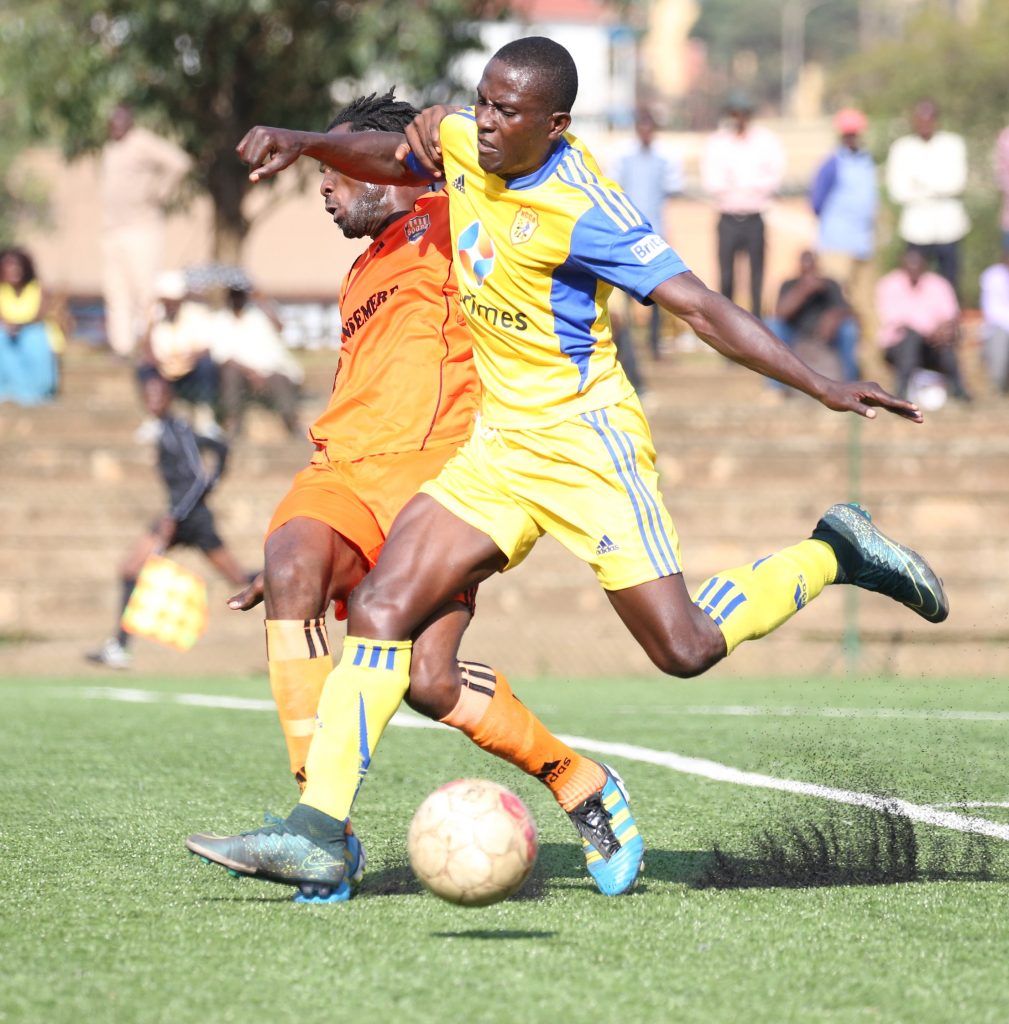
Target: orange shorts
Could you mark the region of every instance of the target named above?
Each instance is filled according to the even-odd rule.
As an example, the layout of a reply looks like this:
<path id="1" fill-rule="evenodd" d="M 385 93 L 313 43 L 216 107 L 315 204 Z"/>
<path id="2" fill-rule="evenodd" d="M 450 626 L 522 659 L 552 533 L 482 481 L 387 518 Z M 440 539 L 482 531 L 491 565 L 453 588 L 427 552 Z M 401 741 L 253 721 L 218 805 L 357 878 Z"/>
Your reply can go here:
<path id="1" fill-rule="evenodd" d="M 431 450 L 372 456 L 351 462 L 329 462 L 324 453 L 317 453 L 310 465 L 296 475 L 290 489 L 277 506 L 268 528 L 267 536 L 292 519 L 302 517 L 319 521 L 331 527 L 359 551 L 367 564 L 335 602 L 337 619 L 346 619 L 346 597 L 376 563 L 395 516 L 416 493 L 422 483 L 435 477 L 457 450 L 458 445 L 446 445 Z"/>

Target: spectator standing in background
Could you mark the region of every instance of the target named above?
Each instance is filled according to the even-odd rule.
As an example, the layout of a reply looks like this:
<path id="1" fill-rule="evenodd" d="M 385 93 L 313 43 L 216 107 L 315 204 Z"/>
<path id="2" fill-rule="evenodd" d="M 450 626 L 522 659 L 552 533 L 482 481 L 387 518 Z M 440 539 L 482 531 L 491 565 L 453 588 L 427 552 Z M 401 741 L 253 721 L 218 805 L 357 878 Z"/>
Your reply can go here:
<path id="1" fill-rule="evenodd" d="M 1001 220 L 1002 246 L 1005 251 L 1009 251 L 1009 127 L 1005 127 L 999 135 L 996 143 L 995 154 L 995 170 L 996 180 L 1003 197 L 1001 213 Z"/>
<path id="2" fill-rule="evenodd" d="M 279 318 L 267 307 L 250 299 L 249 290 L 239 287 L 232 287 L 227 290 L 226 306 L 214 316 L 210 354 L 220 373 L 219 396 L 221 425 L 231 441 L 240 435 L 246 407 L 250 400 L 259 399 L 277 412 L 289 434 L 294 437 L 300 433 L 297 405 L 299 388 L 303 379 L 303 371 L 282 340 Z"/>
<path id="3" fill-rule="evenodd" d="M 942 276 L 927 270 L 924 254 L 918 248 L 909 248 L 904 255 L 901 266 L 883 277 L 877 285 L 877 313 L 880 324 L 879 342 L 887 362 L 894 367 L 896 375 L 894 391 L 901 397 L 907 396 L 913 373 L 920 369 L 935 371 L 945 376 L 948 391 L 957 399 L 970 400 L 963 383 L 958 358 L 960 309 L 952 285 Z"/>
<path id="4" fill-rule="evenodd" d="M 911 117 L 912 132 L 897 139 L 890 148 L 886 166 L 886 184 L 891 198 L 902 208 L 898 224 L 898 234 L 909 246 L 921 251 L 927 261 L 935 261 L 939 273 L 958 291 L 960 242 L 970 228 L 969 220 L 961 197 L 967 182 L 967 160 L 965 143 L 961 134 L 938 130 L 938 107 L 934 101 L 924 98 L 914 105 Z"/>
<path id="5" fill-rule="evenodd" d="M 980 303 L 984 321 L 983 338 L 984 359 L 993 387 L 1002 395 L 1009 393 L 1009 244 L 1007 244 L 1001 261 L 987 268 L 980 276 Z"/>
<path id="6" fill-rule="evenodd" d="M 58 381 L 58 357 L 63 348 L 63 333 L 56 324 L 45 322 L 46 298 L 37 277 L 32 259 L 22 248 L 10 248 L 0 252 L 0 402 L 9 401 L 25 406 L 36 405 L 51 400 L 56 393 Z"/>
<path id="7" fill-rule="evenodd" d="M 635 140 L 615 161 L 613 176 L 659 235 L 665 237 L 664 207 L 667 199 L 682 192 L 684 179 L 682 158 L 676 151 L 655 138 L 657 127 L 655 119 L 649 110 L 641 108 L 635 114 Z M 653 303 L 649 312 L 649 348 L 654 359 L 660 358 L 660 332 L 661 308 Z M 624 324 L 618 334 L 618 355 L 623 363 L 622 349 L 631 343 Z M 627 310 L 629 322 L 630 300 L 628 296 Z"/>
<path id="8" fill-rule="evenodd" d="M 800 255 L 799 275 L 784 282 L 781 287 L 774 316 L 766 322 L 770 330 L 793 350 L 799 349 L 799 357 L 829 378 L 851 381 L 860 379 L 857 354 L 859 338 L 858 326 L 838 282 L 821 272 L 816 254 L 808 250 Z"/>
<path id="9" fill-rule="evenodd" d="M 181 148 L 144 128 L 134 125 L 131 107 L 121 104 L 115 107 L 108 121 L 108 140 L 101 153 L 100 190 L 102 212 L 102 268 L 107 338 L 112 351 L 124 358 L 132 354 L 143 328 L 144 317 L 153 299 L 154 282 L 161 265 L 164 237 L 164 206 L 190 169 L 191 159 Z"/>
<path id="10" fill-rule="evenodd" d="M 734 292 L 736 255 L 745 252 L 749 262 L 752 313 L 760 317 L 765 253 L 765 228 L 763 216 L 781 186 L 785 170 L 785 152 L 778 138 L 766 128 L 751 123 L 754 110 L 752 102 L 744 94 L 732 93 L 725 106 L 731 123 L 716 131 L 708 140 L 703 153 L 701 172 L 703 189 L 714 197 L 719 214 L 718 227 L 718 253 L 721 293 L 732 300 Z"/>
<path id="11" fill-rule="evenodd" d="M 818 219 L 817 249 L 819 266 L 823 274 L 840 282 L 865 332 L 872 321 L 872 258 L 875 246 L 875 226 L 878 207 L 877 169 L 871 154 L 862 147 L 862 137 L 868 123 L 862 111 L 849 108 L 835 114 L 834 124 L 839 144 L 817 169 L 810 192 L 811 205 Z"/>

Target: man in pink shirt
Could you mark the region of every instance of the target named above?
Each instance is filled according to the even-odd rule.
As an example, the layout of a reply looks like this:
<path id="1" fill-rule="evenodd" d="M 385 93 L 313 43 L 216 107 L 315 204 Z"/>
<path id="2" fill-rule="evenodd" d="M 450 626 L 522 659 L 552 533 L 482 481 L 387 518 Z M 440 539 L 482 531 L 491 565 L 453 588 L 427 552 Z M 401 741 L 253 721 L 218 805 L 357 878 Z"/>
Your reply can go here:
<path id="1" fill-rule="evenodd" d="M 718 223 L 718 252 L 721 293 L 732 300 L 734 291 L 734 272 L 737 253 L 744 252 L 749 260 L 752 314 L 760 318 L 764 268 L 765 238 L 763 214 L 769 207 L 782 182 L 785 169 L 785 151 L 775 135 L 765 128 L 751 124 L 753 104 L 745 95 L 732 93 L 725 106 L 731 122 L 708 138 L 702 158 L 701 174 L 703 189 L 713 196 L 720 215 Z"/>
<path id="2" fill-rule="evenodd" d="M 877 285 L 876 302 L 880 327 L 878 339 L 886 361 L 895 368 L 896 377 L 894 389 L 899 396 L 906 397 L 911 376 L 916 369 L 934 370 L 945 376 L 949 394 L 966 402 L 970 397 L 964 387 L 957 355 L 960 312 L 954 288 L 943 276 L 926 270 L 925 257 L 921 251 L 913 248 L 906 251 L 900 267 L 884 276 Z"/>

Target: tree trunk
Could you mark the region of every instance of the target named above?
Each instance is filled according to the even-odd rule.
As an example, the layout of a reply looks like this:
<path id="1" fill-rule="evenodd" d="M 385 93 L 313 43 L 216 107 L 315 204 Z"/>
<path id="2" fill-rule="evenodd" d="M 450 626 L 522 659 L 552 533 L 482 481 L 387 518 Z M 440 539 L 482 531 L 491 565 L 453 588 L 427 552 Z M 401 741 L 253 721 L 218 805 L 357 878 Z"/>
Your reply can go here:
<path id="1" fill-rule="evenodd" d="M 248 187 L 245 167 L 228 151 L 222 158 L 215 158 L 208 176 L 208 187 L 214 208 L 214 234 L 212 252 L 214 260 L 227 264 L 240 265 L 243 245 L 249 225 L 242 211 L 242 202 Z"/>

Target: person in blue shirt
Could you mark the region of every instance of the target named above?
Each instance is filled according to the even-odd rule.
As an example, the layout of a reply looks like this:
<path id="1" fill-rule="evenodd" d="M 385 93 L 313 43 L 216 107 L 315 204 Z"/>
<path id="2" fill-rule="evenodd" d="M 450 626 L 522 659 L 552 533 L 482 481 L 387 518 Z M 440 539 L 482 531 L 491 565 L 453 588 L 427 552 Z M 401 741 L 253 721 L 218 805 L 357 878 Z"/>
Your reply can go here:
<path id="1" fill-rule="evenodd" d="M 815 175 L 810 192 L 810 201 L 818 220 L 817 249 L 820 267 L 824 275 L 839 282 L 861 323 L 863 336 L 869 331 L 873 310 L 872 259 L 875 247 L 875 225 L 878 208 L 877 168 L 871 154 L 862 147 L 862 137 L 867 126 L 866 116 L 855 108 L 838 111 L 833 122 L 839 138 L 838 147 L 823 161 Z"/>
<path id="2" fill-rule="evenodd" d="M 682 160 L 677 152 L 656 138 L 657 124 L 651 112 L 641 107 L 635 115 L 635 138 L 629 147 L 620 153 L 613 168 L 613 176 L 636 206 L 661 235 L 665 238 L 664 223 L 665 200 L 683 191 L 683 169 Z M 630 310 L 629 304 L 619 319 L 621 323 L 614 326 L 618 347 L 618 357 L 638 391 L 642 380 L 628 367 L 628 356 L 633 356 L 633 351 L 625 354 L 625 349 L 630 346 L 624 317 L 629 320 Z M 653 358 L 660 359 L 660 307 L 654 303 L 649 312 L 649 347 Z"/>

